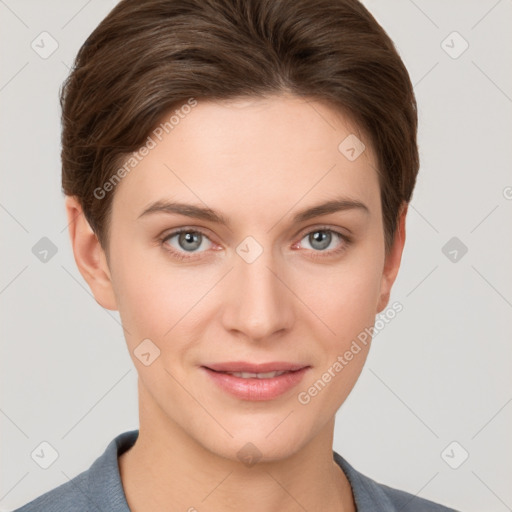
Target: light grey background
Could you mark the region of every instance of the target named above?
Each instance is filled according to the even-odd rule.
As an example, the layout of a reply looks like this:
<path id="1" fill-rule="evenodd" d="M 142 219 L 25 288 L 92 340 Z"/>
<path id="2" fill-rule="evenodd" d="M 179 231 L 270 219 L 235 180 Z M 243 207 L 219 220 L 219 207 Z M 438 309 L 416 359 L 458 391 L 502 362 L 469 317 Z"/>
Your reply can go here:
<path id="1" fill-rule="evenodd" d="M 363 1 L 393 39 L 412 77 L 419 106 L 421 168 L 407 223 L 407 244 L 391 301 L 399 300 L 405 309 L 376 336 L 363 374 L 337 417 L 334 447 L 362 472 L 379 481 L 468 512 L 512 510 L 512 436 L 512 338 L 512 229 L 512 147 L 512 0 L 367 0 Z M 0 510 L 10 510 L 86 470 L 118 433 L 138 427 L 135 370 L 128 355 L 117 314 L 98 306 L 76 267 L 69 242 L 60 183 L 60 116 L 58 91 L 81 44 L 116 2 L 104 0 L 72 1 L 0 0 L 0 152 L 1 170 L 0 209 L 1 231 L 0 301 L 2 328 L 0 427 L 1 431 L 1 467 Z M 60 454 L 56 462 L 44 471 L 30 455 L 45 440 Z M 56 51 L 44 60 L 30 45 L 45 30 L 59 43 Z M 43 237 L 48 237 L 59 251 L 44 264 L 31 249 Z M 453 263 L 441 250 L 455 236 L 469 249 Z M 466 451 L 470 456 L 457 470 L 448 466 L 459 464 Z M 466 40 L 470 47 L 455 59 Z"/>

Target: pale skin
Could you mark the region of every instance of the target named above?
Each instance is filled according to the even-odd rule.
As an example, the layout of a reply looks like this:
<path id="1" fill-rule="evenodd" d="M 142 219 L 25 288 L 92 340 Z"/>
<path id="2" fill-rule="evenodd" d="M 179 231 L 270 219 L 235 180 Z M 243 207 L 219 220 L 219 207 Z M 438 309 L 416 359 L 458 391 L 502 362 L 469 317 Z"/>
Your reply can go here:
<path id="1" fill-rule="evenodd" d="M 115 187 L 107 258 L 74 196 L 65 198 L 70 236 L 77 265 L 100 306 L 120 312 L 128 348 L 139 377 L 139 437 L 133 448 L 119 457 L 120 474 L 129 506 L 134 511 L 200 511 L 356 511 L 348 479 L 332 458 L 335 414 L 352 389 L 365 363 L 369 343 L 305 406 L 296 397 L 318 380 L 364 329 L 374 324 L 376 314 L 385 310 L 399 268 L 405 240 L 406 203 L 401 211 L 391 250 L 386 254 L 376 159 L 369 140 L 363 139 L 367 149 L 353 162 L 337 149 L 347 135 L 360 133 L 345 116 L 325 104 L 282 94 L 269 98 L 219 102 L 202 101 Z M 274 399 L 257 402 L 235 398 L 211 383 L 199 366 L 224 361 L 285 361 L 310 365 L 310 369 L 298 387 Z M 185 203 L 213 209 L 229 221 L 229 227 L 212 221 L 163 212 L 139 215 L 157 199 Z M 329 213 L 297 223 L 292 218 L 305 209 L 340 197 L 366 205 Z M 133 354 L 143 339 L 150 339 L 160 349 L 160 357 L 147 367 Z M 264 251 L 253 263 L 246 262 L 235 250 L 250 235 Z M 248 468 L 236 455 L 250 441 L 262 455 L 260 462 Z M 184 227 L 201 232 L 198 245 L 172 235 L 172 230 Z M 322 249 L 311 233 L 331 233 L 327 249 Z M 172 255 L 172 250 L 191 258 L 183 261 Z M 335 232 L 351 238 L 349 244 Z"/>

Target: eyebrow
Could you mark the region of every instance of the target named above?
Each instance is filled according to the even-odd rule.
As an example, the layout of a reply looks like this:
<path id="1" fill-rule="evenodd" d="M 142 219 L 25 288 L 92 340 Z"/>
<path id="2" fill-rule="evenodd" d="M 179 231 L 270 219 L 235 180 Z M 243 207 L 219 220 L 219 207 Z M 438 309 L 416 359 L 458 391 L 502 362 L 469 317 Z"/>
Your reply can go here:
<path id="1" fill-rule="evenodd" d="M 152 203 L 140 214 L 138 218 L 155 213 L 177 214 L 210 222 L 230 227 L 230 223 L 228 219 L 221 214 L 207 207 L 164 200 L 159 200 Z M 298 212 L 292 219 L 292 223 L 300 223 L 321 216 L 341 211 L 354 210 L 358 210 L 367 214 L 370 213 L 369 208 L 363 203 L 357 200 L 346 198 L 340 198 L 312 206 Z"/>

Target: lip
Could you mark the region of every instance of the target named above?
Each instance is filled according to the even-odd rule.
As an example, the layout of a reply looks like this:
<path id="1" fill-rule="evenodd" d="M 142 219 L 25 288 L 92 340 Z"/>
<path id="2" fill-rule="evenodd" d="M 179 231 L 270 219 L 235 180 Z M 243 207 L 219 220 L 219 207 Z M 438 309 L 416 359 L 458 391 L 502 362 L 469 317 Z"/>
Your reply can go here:
<path id="1" fill-rule="evenodd" d="M 231 362 L 215 363 L 202 366 L 218 372 L 238 372 L 261 373 L 276 371 L 293 371 L 300 370 L 308 365 L 284 362 L 270 362 L 257 364 L 241 361 L 235 361 Z"/>
<path id="2" fill-rule="evenodd" d="M 299 384 L 310 367 L 308 366 L 286 363 L 274 362 L 270 363 L 256 364 L 238 362 L 224 363 L 200 367 L 220 389 L 239 399 L 251 401 L 264 401 L 274 399 L 286 393 Z M 221 372 L 237 372 L 260 373 L 272 372 L 273 371 L 286 371 L 290 372 L 271 378 L 244 378 L 231 375 Z"/>

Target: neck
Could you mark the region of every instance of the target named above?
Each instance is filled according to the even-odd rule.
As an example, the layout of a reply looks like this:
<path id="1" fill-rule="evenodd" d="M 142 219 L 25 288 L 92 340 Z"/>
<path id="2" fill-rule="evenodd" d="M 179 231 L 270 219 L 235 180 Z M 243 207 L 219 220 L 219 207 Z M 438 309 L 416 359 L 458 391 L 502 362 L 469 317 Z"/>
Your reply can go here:
<path id="1" fill-rule="evenodd" d="M 199 512 L 206 510 L 213 512 L 243 510 L 247 512 L 289 512 L 302 510 L 323 510 L 327 512 L 356 512 L 349 482 L 341 469 L 334 461 L 332 455 L 332 444 L 334 428 L 334 418 L 306 445 L 284 459 L 247 465 L 240 461 L 225 458 L 204 447 L 158 409 L 148 396 L 142 397 L 139 389 L 139 403 L 140 419 L 139 436 L 134 446 L 119 457 L 119 466 L 122 483 L 129 507 L 134 512 L 143 512 L 157 510 Z"/>

